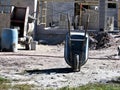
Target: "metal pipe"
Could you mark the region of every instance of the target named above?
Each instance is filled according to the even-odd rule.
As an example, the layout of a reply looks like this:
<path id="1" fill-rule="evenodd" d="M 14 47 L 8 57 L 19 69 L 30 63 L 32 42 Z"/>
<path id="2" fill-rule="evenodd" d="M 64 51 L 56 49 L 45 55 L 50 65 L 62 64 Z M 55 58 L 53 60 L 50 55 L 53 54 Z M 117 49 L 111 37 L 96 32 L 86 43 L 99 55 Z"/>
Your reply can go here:
<path id="1" fill-rule="evenodd" d="M 84 55 L 84 52 L 83 52 L 86 42 L 87 39 L 86 38 L 88 28 L 90 16 L 88 13 L 86 24 L 84 37 L 83 41 L 84 39 L 82 46 L 82 50 L 80 56 L 79 60 L 80 58 L 79 63 L 79 69 L 81 67 L 83 55 Z"/>
<path id="2" fill-rule="evenodd" d="M 72 61 L 72 52 L 71 43 L 71 39 L 70 28 L 70 24 L 69 15 L 67 14 L 68 26 L 68 33 L 69 37 L 67 38 L 69 38 L 69 42 L 70 52 L 70 61 Z"/>

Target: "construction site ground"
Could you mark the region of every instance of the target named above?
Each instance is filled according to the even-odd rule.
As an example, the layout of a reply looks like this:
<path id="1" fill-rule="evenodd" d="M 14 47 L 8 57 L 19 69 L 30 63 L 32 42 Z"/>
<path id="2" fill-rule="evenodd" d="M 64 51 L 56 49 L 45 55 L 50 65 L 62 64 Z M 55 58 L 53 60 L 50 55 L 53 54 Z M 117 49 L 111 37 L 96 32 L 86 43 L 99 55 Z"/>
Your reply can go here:
<path id="1" fill-rule="evenodd" d="M 51 88 L 58 88 L 67 86 L 72 87 L 74 87 L 84 85 L 88 83 L 95 83 L 97 82 L 104 83 L 113 79 L 120 77 L 120 61 L 118 56 L 117 55 L 117 45 L 116 44 L 108 48 L 106 48 L 98 50 L 89 50 L 89 58 L 86 64 L 83 66 L 82 67 L 80 72 L 72 72 L 71 68 L 66 63 L 64 59 L 64 46 L 63 44 L 61 45 L 37 45 L 37 50 L 35 51 L 29 51 L 22 49 L 24 48 L 19 48 L 18 52 L 0 52 L 0 76 L 3 77 L 10 79 L 12 83 L 11 82 L 12 85 L 17 84 L 30 84 L 35 85 L 38 90 L 40 89 Z"/>

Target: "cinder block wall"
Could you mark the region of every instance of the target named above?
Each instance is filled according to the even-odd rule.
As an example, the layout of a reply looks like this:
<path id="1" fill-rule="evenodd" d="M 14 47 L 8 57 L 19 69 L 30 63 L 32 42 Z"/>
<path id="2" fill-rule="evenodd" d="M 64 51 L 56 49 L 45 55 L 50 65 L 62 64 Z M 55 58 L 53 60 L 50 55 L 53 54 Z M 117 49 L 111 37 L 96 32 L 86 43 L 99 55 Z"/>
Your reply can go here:
<path id="1" fill-rule="evenodd" d="M 69 14 L 71 20 L 72 18 L 71 17 L 74 16 L 74 2 L 48 2 L 47 5 L 48 3 L 47 14 L 47 23 L 46 23 L 48 27 L 50 22 L 51 24 L 52 20 L 58 22 L 60 21 L 60 15 L 62 14 L 66 16 L 67 17 L 67 14 Z M 51 1 L 52 1 L 53 0 L 51 0 Z M 66 19 L 67 19 L 67 18 L 66 18 Z"/>
<path id="2" fill-rule="evenodd" d="M 82 14 L 82 24 L 85 28 L 87 20 L 87 16 L 90 15 L 90 21 L 89 19 L 88 29 L 93 30 L 98 30 L 99 24 L 99 15 L 98 11 L 92 11 L 88 10 L 88 11 Z"/>
<path id="3" fill-rule="evenodd" d="M 0 36 L 1 38 L 1 33 L 3 28 L 9 28 L 10 26 L 10 14 L 2 13 L 4 14 L 0 13 Z"/>
<path id="4" fill-rule="evenodd" d="M 42 40 L 46 42 L 48 44 L 49 44 L 53 45 L 62 43 L 65 39 L 66 35 L 68 31 L 67 29 L 65 30 L 61 29 L 57 29 L 51 30 L 52 29 L 46 30 L 45 31 L 42 25 L 38 25 L 37 27 L 36 40 L 38 41 Z"/>

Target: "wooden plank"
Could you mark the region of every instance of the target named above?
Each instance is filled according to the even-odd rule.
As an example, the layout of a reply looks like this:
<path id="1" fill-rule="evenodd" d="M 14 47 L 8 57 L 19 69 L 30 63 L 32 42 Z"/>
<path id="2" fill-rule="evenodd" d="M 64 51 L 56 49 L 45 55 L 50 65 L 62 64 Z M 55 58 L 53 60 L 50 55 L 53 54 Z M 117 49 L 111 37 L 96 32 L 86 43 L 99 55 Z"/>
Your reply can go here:
<path id="1" fill-rule="evenodd" d="M 53 2 L 74 2 L 74 0 L 40 0 L 38 1 L 42 1 Z"/>
<path id="2" fill-rule="evenodd" d="M 120 30 L 120 1 L 118 4 L 118 27 Z"/>
<path id="3" fill-rule="evenodd" d="M 100 1 L 98 0 L 38 0 L 41 1 L 54 2 L 70 2 L 83 3 L 98 3 Z M 111 0 L 113 1 L 108 1 L 108 3 L 116 3 L 118 1 L 115 0 Z"/>

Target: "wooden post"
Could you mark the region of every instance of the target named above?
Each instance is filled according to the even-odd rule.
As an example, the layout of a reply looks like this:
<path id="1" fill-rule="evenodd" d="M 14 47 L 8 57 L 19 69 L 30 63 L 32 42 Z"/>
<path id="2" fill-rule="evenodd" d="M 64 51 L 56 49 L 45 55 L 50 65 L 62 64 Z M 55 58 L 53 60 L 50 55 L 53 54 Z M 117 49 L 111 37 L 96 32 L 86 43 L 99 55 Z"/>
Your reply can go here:
<path id="1" fill-rule="evenodd" d="M 120 31 L 120 2 L 118 2 L 118 28 Z"/>
<path id="2" fill-rule="evenodd" d="M 71 41 L 71 37 L 70 26 L 70 22 L 69 15 L 67 14 L 68 26 L 68 31 L 69 37 L 69 41 L 70 53 L 70 60 L 72 63 L 73 64 L 73 63 L 72 60 L 73 62 L 72 58 L 72 54 Z M 72 65 L 72 66 L 73 66 L 74 65 Z"/>
<path id="3" fill-rule="evenodd" d="M 82 24 L 82 4 L 80 2 L 80 15 L 79 22 L 79 26 L 83 25 Z"/>

